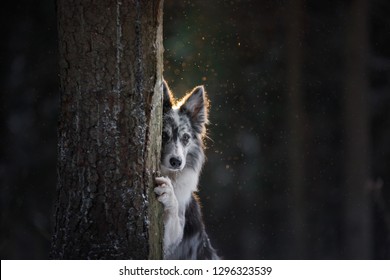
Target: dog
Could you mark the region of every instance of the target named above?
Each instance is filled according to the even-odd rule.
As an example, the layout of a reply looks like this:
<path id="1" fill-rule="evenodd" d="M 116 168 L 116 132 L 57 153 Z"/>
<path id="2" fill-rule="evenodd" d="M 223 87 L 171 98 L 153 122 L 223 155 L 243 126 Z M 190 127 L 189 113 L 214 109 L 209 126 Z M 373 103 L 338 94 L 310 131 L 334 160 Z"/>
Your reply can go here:
<path id="1" fill-rule="evenodd" d="M 203 140 L 206 134 L 206 125 L 208 121 L 208 114 L 209 102 L 203 86 L 196 87 L 182 99 L 178 101 L 175 100 L 166 82 L 163 80 L 163 127 L 162 138 L 161 171 L 162 177 L 155 178 L 157 186 L 154 190 L 158 200 L 164 205 L 164 234 L 163 241 L 164 259 L 220 259 L 211 244 L 203 223 L 199 200 L 196 194 L 199 177 L 205 158 Z"/>

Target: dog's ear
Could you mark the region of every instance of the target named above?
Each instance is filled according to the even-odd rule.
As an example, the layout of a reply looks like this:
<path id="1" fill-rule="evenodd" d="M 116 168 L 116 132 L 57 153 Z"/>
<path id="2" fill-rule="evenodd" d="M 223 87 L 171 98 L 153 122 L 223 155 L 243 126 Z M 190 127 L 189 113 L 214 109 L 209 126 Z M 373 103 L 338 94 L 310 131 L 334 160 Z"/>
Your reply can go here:
<path id="1" fill-rule="evenodd" d="M 198 133 L 204 133 L 205 126 L 208 122 L 208 112 L 209 102 L 205 91 L 203 86 L 196 86 L 184 99 L 183 105 L 179 108 L 182 112 L 186 112 L 189 116 L 194 126 Z"/>
<path id="2" fill-rule="evenodd" d="M 163 113 L 165 113 L 171 110 L 174 102 L 174 100 L 171 92 L 166 81 L 164 79 L 163 82 Z"/>

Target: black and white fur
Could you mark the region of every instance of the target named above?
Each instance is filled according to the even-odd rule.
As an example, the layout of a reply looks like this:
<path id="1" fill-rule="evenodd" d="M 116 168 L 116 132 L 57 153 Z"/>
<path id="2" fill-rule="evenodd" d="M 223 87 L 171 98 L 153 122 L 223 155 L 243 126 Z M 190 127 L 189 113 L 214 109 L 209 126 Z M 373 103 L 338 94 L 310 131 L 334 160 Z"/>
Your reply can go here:
<path id="1" fill-rule="evenodd" d="M 203 221 L 199 203 L 195 193 L 197 189 L 199 177 L 205 159 L 203 141 L 206 131 L 205 125 L 208 121 L 208 100 L 203 86 L 196 87 L 180 101 L 175 102 L 171 92 L 164 80 L 163 93 L 163 129 L 162 142 L 161 171 L 163 176 L 155 179 L 158 185 L 155 189 L 158 199 L 164 206 L 164 236 L 163 243 L 165 259 L 219 259 L 208 238 Z"/>

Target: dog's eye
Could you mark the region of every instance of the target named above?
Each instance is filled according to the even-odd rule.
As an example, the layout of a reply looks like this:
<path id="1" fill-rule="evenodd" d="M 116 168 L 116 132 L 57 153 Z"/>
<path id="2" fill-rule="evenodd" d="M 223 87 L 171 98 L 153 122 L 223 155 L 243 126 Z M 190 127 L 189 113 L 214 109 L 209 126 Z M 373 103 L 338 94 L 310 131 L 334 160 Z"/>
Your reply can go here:
<path id="1" fill-rule="evenodd" d="M 167 132 L 163 132 L 162 135 L 162 141 L 166 142 L 167 141 L 169 140 L 169 136 Z"/>
<path id="2" fill-rule="evenodd" d="M 187 144 L 190 138 L 190 135 L 186 133 L 182 136 L 182 142 L 185 144 Z"/>

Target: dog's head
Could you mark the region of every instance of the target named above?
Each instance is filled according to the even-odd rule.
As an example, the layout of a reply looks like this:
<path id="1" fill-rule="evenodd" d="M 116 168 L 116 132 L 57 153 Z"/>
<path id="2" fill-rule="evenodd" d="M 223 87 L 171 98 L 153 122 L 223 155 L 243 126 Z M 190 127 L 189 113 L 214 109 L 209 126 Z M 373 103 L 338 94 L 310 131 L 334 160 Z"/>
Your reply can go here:
<path id="1" fill-rule="evenodd" d="M 161 165 L 163 172 L 176 172 L 188 167 L 199 171 L 204 160 L 202 139 L 206 132 L 205 126 L 208 121 L 208 100 L 203 86 L 196 87 L 182 99 L 178 101 L 175 100 L 165 81 L 163 82 L 163 123 L 162 146 Z"/>

